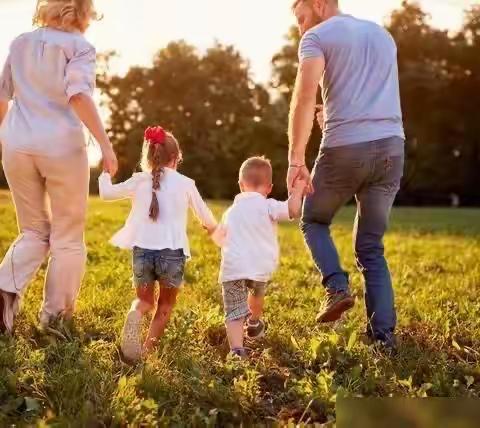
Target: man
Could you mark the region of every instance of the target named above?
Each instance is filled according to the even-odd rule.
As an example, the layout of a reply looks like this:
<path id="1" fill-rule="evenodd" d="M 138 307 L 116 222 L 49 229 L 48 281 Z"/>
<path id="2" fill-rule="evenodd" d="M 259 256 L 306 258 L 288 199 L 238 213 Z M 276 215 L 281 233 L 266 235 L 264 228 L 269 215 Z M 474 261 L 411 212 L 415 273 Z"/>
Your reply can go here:
<path id="1" fill-rule="evenodd" d="M 291 107 L 289 123 L 289 137 L 290 143 L 288 181 L 289 191 L 298 177 L 311 182 L 310 192 L 305 201 L 302 222 L 302 230 L 315 262 L 322 275 L 327 297 L 317 319 L 320 323 L 339 320 L 343 313 L 354 306 L 355 301 L 349 290 L 349 276 L 341 267 L 338 254 L 330 234 L 330 226 L 335 215 L 341 207 L 355 197 L 357 204 L 357 214 L 354 227 L 354 246 L 357 263 L 364 277 L 366 285 L 365 299 L 368 319 L 367 334 L 375 341 L 380 341 L 388 347 L 395 347 L 396 316 L 390 272 L 384 256 L 383 236 L 387 228 L 389 215 L 403 175 L 404 153 L 404 135 L 400 102 L 397 59 L 395 42 L 389 33 L 378 25 L 340 13 L 337 0 L 298 0 L 292 5 L 302 37 L 299 52 L 300 62 Z M 305 160 L 305 152 L 314 120 L 317 88 L 320 83 L 325 108 L 325 123 L 320 152 L 311 178 Z"/>

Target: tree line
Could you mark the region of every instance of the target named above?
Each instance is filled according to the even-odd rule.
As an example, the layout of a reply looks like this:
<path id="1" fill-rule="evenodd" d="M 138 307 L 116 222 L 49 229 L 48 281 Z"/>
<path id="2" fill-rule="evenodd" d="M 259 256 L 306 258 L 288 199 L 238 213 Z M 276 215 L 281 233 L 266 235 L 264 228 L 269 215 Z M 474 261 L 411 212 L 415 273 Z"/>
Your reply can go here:
<path id="1" fill-rule="evenodd" d="M 288 143 L 286 131 L 289 104 L 298 64 L 297 53 L 300 38 L 297 29 L 291 28 L 287 35 L 285 46 L 272 58 L 272 78 L 269 85 L 261 85 L 252 80 L 248 61 L 233 47 L 217 43 L 203 53 L 183 41 L 176 41 L 157 52 L 150 67 L 133 67 L 123 76 L 111 74 L 108 66 L 112 53 L 100 55 L 98 84 L 103 100 L 110 113 L 109 133 L 119 157 L 120 167 L 118 179 L 126 179 L 137 169 L 144 127 L 154 124 L 161 124 L 175 133 L 184 151 L 183 171 L 195 180 L 204 195 L 213 198 L 231 198 L 237 191 L 238 167 L 247 156 L 263 153 L 273 161 L 275 196 L 284 196 L 286 191 L 284 183 Z M 480 5 L 466 10 L 463 27 L 455 33 L 440 30 L 430 26 L 428 16 L 416 2 L 404 1 L 400 9 L 393 11 L 386 27 L 397 41 L 402 102 L 407 139 L 407 163 L 403 186 L 398 199 L 399 203 L 416 205 L 449 204 L 480 205 Z M 309 159 L 312 163 L 318 151 L 322 131 L 315 125 L 309 148 Z"/>

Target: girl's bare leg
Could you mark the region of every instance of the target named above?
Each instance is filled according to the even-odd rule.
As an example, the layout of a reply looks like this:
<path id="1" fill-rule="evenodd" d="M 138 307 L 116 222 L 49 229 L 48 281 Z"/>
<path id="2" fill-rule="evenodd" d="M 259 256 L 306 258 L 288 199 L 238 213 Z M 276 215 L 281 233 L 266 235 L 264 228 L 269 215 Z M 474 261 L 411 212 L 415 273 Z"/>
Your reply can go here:
<path id="1" fill-rule="evenodd" d="M 161 284 L 157 307 L 156 311 L 151 322 L 148 335 L 144 345 L 144 352 L 147 353 L 151 352 L 156 345 L 159 339 L 164 333 L 166 326 L 170 320 L 171 314 L 176 303 L 176 301 L 179 290 L 176 288 L 167 287 Z"/>
<path id="2" fill-rule="evenodd" d="M 133 300 L 130 311 L 136 311 L 141 312 L 142 316 L 153 310 L 154 306 L 155 292 L 155 284 L 145 284 L 147 285 L 140 286 L 136 288 L 137 299 Z"/>

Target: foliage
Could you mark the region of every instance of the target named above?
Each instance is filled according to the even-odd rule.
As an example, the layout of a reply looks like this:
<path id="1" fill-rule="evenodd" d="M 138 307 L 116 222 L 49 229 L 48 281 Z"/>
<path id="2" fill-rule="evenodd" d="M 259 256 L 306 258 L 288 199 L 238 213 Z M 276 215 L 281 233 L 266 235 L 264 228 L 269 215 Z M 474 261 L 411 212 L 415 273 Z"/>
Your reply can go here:
<path id="1" fill-rule="evenodd" d="M 417 4 L 404 1 L 402 9 L 394 12 L 387 27 L 397 42 L 399 53 L 399 65 L 402 101 L 407 134 L 409 138 L 410 170 L 409 186 L 405 189 L 404 196 L 415 202 L 431 198 L 433 203 L 437 197 L 443 199 L 451 193 L 459 194 L 464 203 L 478 201 L 480 197 L 478 164 L 480 160 L 480 124 L 476 118 L 480 105 L 480 82 L 478 78 L 480 67 L 478 52 L 480 48 L 480 7 L 475 6 L 465 13 L 464 26 L 458 34 L 452 34 L 432 28 L 428 24 L 428 17 Z"/>
<path id="2" fill-rule="evenodd" d="M 184 151 L 184 168 L 210 196 L 219 197 L 229 196 L 236 191 L 238 168 L 246 155 L 256 153 L 270 142 L 262 139 L 263 127 L 259 125 L 268 107 L 269 97 L 265 89 L 253 82 L 249 77 L 248 64 L 232 47 L 218 44 L 207 50 L 205 54 L 199 54 L 195 48 L 183 42 L 172 42 L 157 54 L 151 68 L 133 68 L 124 77 L 104 75 L 99 84 L 108 99 L 108 106 L 111 112 L 111 133 L 119 158 L 123 177 L 128 176 L 137 165 L 143 137 L 143 129 L 150 124 L 161 124 L 172 131 L 179 140 Z"/>
<path id="3" fill-rule="evenodd" d="M 185 150 L 184 170 L 198 182 L 204 194 L 213 197 L 231 197 L 236 191 L 236 176 L 238 167 L 245 158 L 253 154 L 265 154 L 271 158 L 276 169 L 275 186 L 277 196 L 285 194 L 284 180 L 288 140 L 286 136 L 288 108 L 298 64 L 297 53 L 300 38 L 297 29 L 291 28 L 287 35 L 286 45 L 272 58 L 272 81 L 269 89 L 254 83 L 250 77 L 248 64 L 233 47 L 217 44 L 203 54 L 184 42 L 173 42 L 155 56 L 152 67 L 132 68 L 124 77 L 112 76 L 105 72 L 100 75 L 99 85 L 106 97 L 106 104 L 112 112 L 110 133 L 121 159 L 121 179 L 130 175 L 137 165 L 143 129 L 148 124 L 161 123 L 175 132 Z M 405 204 L 450 204 L 452 194 L 458 195 L 462 204 L 480 203 L 479 173 L 480 151 L 480 123 L 477 118 L 480 107 L 480 64 L 478 53 L 480 49 L 480 7 L 475 6 L 466 11 L 463 29 L 454 34 L 432 28 L 429 24 L 428 17 L 416 3 L 404 1 L 401 8 L 393 12 L 387 26 L 398 44 L 401 91 L 407 138 L 408 163 L 403 188 L 398 200 Z M 309 147 L 308 159 L 311 163 L 317 154 L 321 133 L 316 126 Z"/>
<path id="4" fill-rule="evenodd" d="M 189 226 L 193 256 L 187 266 L 186 285 L 158 351 L 142 366 L 131 368 L 120 363 L 117 348 L 124 317 L 134 295 L 131 285 L 130 255 L 110 246 L 107 241 L 123 222 L 129 210 L 128 203 L 106 204 L 92 198 L 87 229 L 88 269 L 78 304 L 75 321 L 65 342 L 38 333 L 35 328 L 42 291 L 44 267 L 28 291 L 18 322 L 15 339 L 0 337 L 0 426 L 22 425 L 55 426 L 220 426 L 262 423 L 323 423 L 334 420 L 336 400 L 351 397 L 441 397 L 480 398 L 480 306 L 478 298 L 480 279 L 480 227 L 478 210 L 394 209 L 391 231 L 386 238 L 386 246 L 396 288 L 401 348 L 398 355 L 391 358 L 363 343 L 362 334 L 365 323 L 361 276 L 355 271 L 350 239 L 353 211 L 349 209 L 342 211 L 332 231 L 346 266 L 352 274 L 353 290 L 358 297 L 358 304 L 345 321 L 331 328 L 317 326 L 314 317 L 324 294 L 318 275 L 307 253 L 297 225 L 289 224 L 280 227 L 281 266 L 268 291 L 266 317 L 269 327 L 265 342 L 254 346 L 253 359 L 244 363 L 228 358 L 221 304 L 221 291 L 217 283 L 219 253 L 199 226 Z M 13 208 L 6 193 L 0 195 L 0 253 L 4 253 L 17 233 Z M 225 204 L 216 203 L 211 205 L 218 217 L 225 208 Z"/>

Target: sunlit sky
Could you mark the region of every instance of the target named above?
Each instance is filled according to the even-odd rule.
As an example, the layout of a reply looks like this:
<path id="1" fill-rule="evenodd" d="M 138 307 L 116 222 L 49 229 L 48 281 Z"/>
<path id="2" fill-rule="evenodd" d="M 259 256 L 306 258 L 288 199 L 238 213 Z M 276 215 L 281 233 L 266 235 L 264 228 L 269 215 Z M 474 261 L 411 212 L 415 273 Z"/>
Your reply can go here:
<path id="1" fill-rule="evenodd" d="M 234 44 L 251 63 L 253 76 L 257 81 L 267 82 L 270 75 L 270 60 L 273 55 L 284 43 L 284 35 L 293 21 L 290 10 L 291 0 L 96 0 L 97 7 L 104 15 L 104 19 L 98 23 L 94 23 L 86 36 L 94 43 L 99 51 L 115 49 L 120 56 L 115 65 L 116 72 L 125 72 L 131 64 L 147 65 L 156 51 L 172 40 L 183 39 L 202 49 L 209 47 L 215 40 L 229 44 Z M 31 17 L 36 0 L 0 0 L 0 62 L 5 58 L 10 41 L 17 35 L 31 29 Z M 460 27 L 463 17 L 463 10 L 480 0 L 420 0 L 419 2 L 431 16 L 432 24 L 441 28 L 455 29 Z M 392 9 L 400 6 L 402 0 L 340 0 L 341 11 L 381 23 L 385 21 Z"/>

